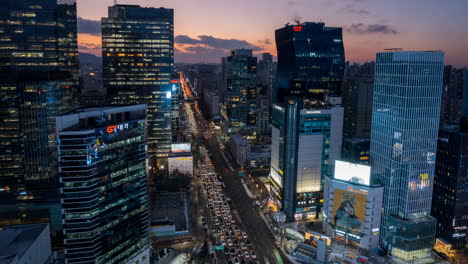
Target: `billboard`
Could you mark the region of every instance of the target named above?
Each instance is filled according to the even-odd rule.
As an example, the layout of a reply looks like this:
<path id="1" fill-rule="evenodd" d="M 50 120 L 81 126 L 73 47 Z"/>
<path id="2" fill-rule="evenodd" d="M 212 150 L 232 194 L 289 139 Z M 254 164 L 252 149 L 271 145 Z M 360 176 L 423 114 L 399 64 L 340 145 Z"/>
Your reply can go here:
<path id="1" fill-rule="evenodd" d="M 337 160 L 335 163 L 335 171 L 334 178 L 340 180 L 366 185 L 370 185 L 370 176 L 371 170 L 370 166 L 363 165 L 346 162 Z"/>
<path id="2" fill-rule="evenodd" d="M 332 216 L 332 223 L 336 229 L 342 230 L 348 232 L 356 234 L 361 234 L 364 228 L 366 209 L 367 196 L 361 193 L 357 193 L 353 191 L 349 191 L 338 189 L 334 189 L 334 196 Z"/>
<path id="3" fill-rule="evenodd" d="M 191 152 L 191 144 L 189 143 L 174 143 L 176 144 L 171 144 L 171 152 Z"/>

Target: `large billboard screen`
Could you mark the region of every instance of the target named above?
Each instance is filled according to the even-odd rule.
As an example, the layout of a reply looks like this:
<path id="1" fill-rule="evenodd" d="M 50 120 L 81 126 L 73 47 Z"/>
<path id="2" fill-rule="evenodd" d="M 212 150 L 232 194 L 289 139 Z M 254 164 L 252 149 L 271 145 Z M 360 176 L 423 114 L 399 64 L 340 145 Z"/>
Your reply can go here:
<path id="1" fill-rule="evenodd" d="M 340 161 L 337 160 L 335 163 L 335 171 L 334 178 L 340 180 L 366 185 L 370 185 L 370 176 L 371 170 L 370 166 L 368 166 Z"/>
<path id="2" fill-rule="evenodd" d="M 171 145 L 171 152 L 190 152 L 191 150 L 191 144 L 189 143 L 176 143 Z"/>
<path id="3" fill-rule="evenodd" d="M 361 234 L 364 227 L 366 211 L 366 207 L 367 197 L 365 194 L 358 193 L 351 191 L 347 191 L 339 189 L 335 189 L 334 194 L 334 198 L 332 216 L 332 222 L 336 229 L 338 229 L 352 233 L 357 234 Z"/>

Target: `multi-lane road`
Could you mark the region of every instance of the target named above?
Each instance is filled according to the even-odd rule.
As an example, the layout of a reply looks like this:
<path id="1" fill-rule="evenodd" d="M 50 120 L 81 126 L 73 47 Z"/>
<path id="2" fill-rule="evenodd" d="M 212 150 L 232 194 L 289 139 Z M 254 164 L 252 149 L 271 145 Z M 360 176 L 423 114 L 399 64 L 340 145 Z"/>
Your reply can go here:
<path id="1" fill-rule="evenodd" d="M 241 181 L 241 177 L 238 175 L 238 171 L 232 170 L 233 166 L 227 162 L 229 162 L 220 147 L 220 143 L 217 136 L 211 136 L 199 142 L 204 144 L 210 153 L 214 168 L 216 172 L 220 176 L 226 187 L 225 191 L 232 200 L 233 206 L 237 210 L 243 226 L 256 250 L 258 258 L 263 263 L 279 263 L 274 257 L 275 245 L 274 238 L 266 224 L 253 204 L 254 201 L 247 195 Z M 205 129 L 209 129 L 209 124 L 201 111 L 196 101 L 192 104 L 185 104 L 186 107 L 192 107 L 189 111 L 193 112 L 195 118 L 191 120 L 198 124 L 189 124 L 193 127 L 200 127 Z M 182 90 L 185 92 L 184 96 L 191 100 L 191 93 L 190 88 L 181 75 Z M 287 257 L 282 256 L 282 263 L 288 263 Z M 202 137 L 197 137 L 193 139 L 199 141 Z"/>

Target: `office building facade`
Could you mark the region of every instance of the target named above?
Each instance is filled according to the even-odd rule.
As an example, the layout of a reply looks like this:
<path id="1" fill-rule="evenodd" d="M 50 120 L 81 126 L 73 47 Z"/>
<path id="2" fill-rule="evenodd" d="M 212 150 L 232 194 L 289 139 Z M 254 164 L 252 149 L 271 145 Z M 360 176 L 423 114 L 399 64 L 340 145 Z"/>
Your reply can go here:
<path id="1" fill-rule="evenodd" d="M 282 103 L 286 102 L 288 97 L 293 96 L 298 96 L 304 99 L 304 103 L 312 106 L 317 105 L 324 101 L 325 95 L 340 94 L 341 84 L 344 72 L 345 61 L 344 60 L 344 50 L 342 32 L 342 28 L 329 27 L 325 27 L 325 23 L 306 22 L 298 25 L 288 25 L 275 31 L 278 59 L 277 76 L 275 82 L 274 96 L 273 103 Z"/>
<path id="2" fill-rule="evenodd" d="M 60 216 L 60 203 L 58 190 L 55 124 L 55 117 L 68 111 L 75 106 L 78 76 L 76 12 L 76 2 L 72 0 L 56 0 L 18 1 L 8 0 L 2 2 L 0 13 L 0 30 L 2 40 L 0 44 L 0 94 L 2 101 L 0 108 L 0 213 L 0 225 L 36 223 L 37 222 L 50 222 L 50 227 L 53 235 L 62 228 Z"/>
<path id="3" fill-rule="evenodd" d="M 272 122 L 272 130 L 271 165 L 270 176 L 272 181 L 271 190 L 271 201 L 278 210 L 282 210 L 289 219 L 312 219 L 317 217 L 323 202 L 323 179 L 333 171 L 334 161 L 341 158 L 343 107 L 333 107 L 321 109 L 302 109 L 302 101 L 290 99 L 285 107 L 273 104 Z"/>
<path id="4" fill-rule="evenodd" d="M 427 256 L 433 247 L 435 233 L 436 221 L 430 214 L 439 123 L 443 73 L 444 53 L 433 51 L 423 52 L 390 51 L 377 54 L 375 72 L 371 140 L 370 153 L 372 169 L 372 182 L 384 185 L 383 215 L 381 229 L 381 246 L 389 251 L 394 256 L 410 261 L 414 259 Z"/>
<path id="5" fill-rule="evenodd" d="M 150 166 L 155 167 L 163 166 L 167 161 L 167 155 L 170 150 L 171 138 L 171 105 L 172 95 L 170 82 L 174 66 L 173 54 L 174 44 L 173 26 L 174 22 L 173 9 L 157 8 L 143 8 L 137 5 L 115 5 L 108 8 L 108 18 L 102 18 L 102 47 L 103 69 L 103 83 L 107 93 L 109 101 L 113 104 L 137 104 L 144 103 L 148 105 L 148 152 L 150 156 Z"/>
<path id="6" fill-rule="evenodd" d="M 436 247 L 441 246 L 440 250 L 462 249 L 466 247 L 468 243 L 467 237 L 468 217 L 468 194 L 465 187 L 468 186 L 468 70 L 464 70 L 464 81 L 461 102 L 462 107 L 455 112 L 461 112 L 459 125 L 445 125 L 440 129 L 438 140 L 436 165 L 434 181 L 434 189 L 431 215 L 437 219 L 437 242 Z"/>
<path id="7" fill-rule="evenodd" d="M 66 263 L 136 263 L 149 263 L 149 229 L 146 160 L 146 139 L 145 130 L 146 104 L 128 106 L 79 109 L 70 114 L 57 117 L 57 126 L 62 208 L 62 215 L 64 227 L 64 239 Z"/>
<path id="8" fill-rule="evenodd" d="M 223 85 L 221 89 L 221 128 L 225 138 L 236 133 L 251 141 L 256 140 L 256 91 L 257 93 L 256 74 L 257 58 L 252 56 L 252 50 L 244 49 L 239 49 L 231 51 L 231 55 L 222 59 L 222 75 Z"/>

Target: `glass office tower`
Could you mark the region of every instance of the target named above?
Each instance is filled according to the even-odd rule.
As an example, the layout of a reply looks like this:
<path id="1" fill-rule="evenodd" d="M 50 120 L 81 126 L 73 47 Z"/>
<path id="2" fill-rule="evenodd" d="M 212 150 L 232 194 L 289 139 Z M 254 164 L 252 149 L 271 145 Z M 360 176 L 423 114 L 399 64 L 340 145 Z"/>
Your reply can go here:
<path id="1" fill-rule="evenodd" d="M 278 59 L 277 77 L 275 83 L 273 103 L 283 103 L 291 96 L 298 96 L 304 98 L 304 103 L 309 103 L 313 105 L 320 104 L 324 99 L 324 95 L 339 94 L 345 66 L 344 50 L 342 32 L 342 28 L 329 27 L 325 27 L 325 23 L 306 22 L 298 25 L 288 25 L 275 31 Z"/>
<path id="2" fill-rule="evenodd" d="M 239 49 L 232 51 L 230 56 L 223 58 L 222 63 L 222 77 L 223 85 L 221 89 L 221 96 L 222 100 L 221 109 L 221 128 L 224 135 L 228 137 L 231 135 L 238 134 L 251 141 L 256 140 L 256 95 L 257 85 L 256 81 L 257 65 L 257 58 L 252 56 L 252 50 L 246 49 Z"/>
<path id="3" fill-rule="evenodd" d="M 381 246 L 388 250 L 395 256 L 410 261 L 416 258 L 425 257 L 432 250 L 435 234 L 436 220 L 430 215 L 439 122 L 442 87 L 444 53 L 435 51 L 422 52 L 400 51 L 390 51 L 377 54 L 376 60 L 371 137 L 371 148 L 370 152 L 372 168 L 372 181 L 384 185 L 383 213 L 381 229 Z"/>
<path id="4" fill-rule="evenodd" d="M 101 263 L 149 263 L 149 229 L 146 161 L 146 142 L 145 129 L 146 105 L 138 105 L 79 109 L 69 114 L 57 118 L 57 125 L 62 207 L 62 215 L 64 226 L 64 239 L 66 263 L 94 264 Z"/>
<path id="5" fill-rule="evenodd" d="M 302 109 L 302 101 L 290 99 L 285 107 L 273 104 L 272 123 L 271 168 L 270 173 L 272 198 L 269 203 L 284 211 L 289 220 L 313 219 L 318 217 L 323 201 L 323 181 L 325 177 L 331 175 L 335 161 L 341 157 L 343 118 L 343 108 L 338 106 L 320 109 Z"/>
<path id="6" fill-rule="evenodd" d="M 68 111 L 75 106 L 74 100 L 78 87 L 77 33 L 76 22 L 76 4 L 74 0 L 7 0 L 1 2 L 0 15 L 0 145 L 0 225 L 50 221 L 52 234 L 61 229 L 60 206 L 57 173 L 57 154 L 55 128 L 55 117 Z"/>
<path id="7" fill-rule="evenodd" d="M 157 8 L 143 8 L 137 5 L 115 5 L 108 8 L 108 18 L 102 18 L 102 35 L 103 81 L 109 99 L 112 104 L 131 104 L 148 103 L 148 151 L 150 155 L 150 166 L 159 167 L 167 162 L 167 156 L 170 149 L 171 139 L 171 100 L 172 96 L 170 80 L 173 69 L 173 38 L 173 9 Z"/>

